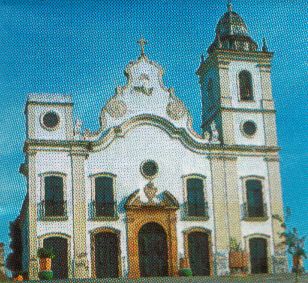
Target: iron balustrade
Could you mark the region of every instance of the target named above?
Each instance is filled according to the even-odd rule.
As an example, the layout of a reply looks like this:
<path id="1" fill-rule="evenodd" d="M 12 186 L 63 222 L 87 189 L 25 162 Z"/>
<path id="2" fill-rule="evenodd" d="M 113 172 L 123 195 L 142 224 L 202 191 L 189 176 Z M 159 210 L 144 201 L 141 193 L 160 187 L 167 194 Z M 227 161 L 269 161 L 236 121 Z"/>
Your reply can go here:
<path id="1" fill-rule="evenodd" d="M 39 207 L 39 213 L 40 219 L 49 218 L 56 218 L 67 217 L 67 203 L 68 202 L 64 201 L 44 200 L 40 202 Z"/>
<path id="2" fill-rule="evenodd" d="M 116 202 L 105 202 L 99 201 L 101 202 L 95 201 L 93 201 L 92 200 L 90 209 L 91 213 L 91 218 L 109 217 L 110 218 L 116 217 Z"/>
<path id="3" fill-rule="evenodd" d="M 251 205 L 246 202 L 241 205 L 242 219 L 257 218 L 264 218 L 268 217 L 267 209 L 267 205 L 268 204 L 264 203 L 260 205 Z"/>
<path id="4" fill-rule="evenodd" d="M 185 202 L 186 214 L 186 216 L 191 217 L 201 217 L 208 218 L 209 216 L 209 211 L 208 202 L 198 203 L 190 202 L 186 201 L 188 202 Z"/>

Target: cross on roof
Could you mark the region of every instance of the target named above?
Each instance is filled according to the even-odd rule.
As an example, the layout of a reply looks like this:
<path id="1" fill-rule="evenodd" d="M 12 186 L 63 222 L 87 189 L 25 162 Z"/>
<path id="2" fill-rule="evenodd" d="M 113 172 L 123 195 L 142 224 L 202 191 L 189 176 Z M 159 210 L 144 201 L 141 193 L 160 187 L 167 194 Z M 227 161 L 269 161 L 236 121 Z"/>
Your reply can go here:
<path id="1" fill-rule="evenodd" d="M 231 12 L 232 12 L 233 9 L 232 0 L 228 0 L 227 7 L 228 11 Z"/>
<path id="2" fill-rule="evenodd" d="M 144 50 L 145 46 L 147 43 L 147 42 L 143 37 L 136 42 L 140 45 L 141 49 L 141 56 L 145 55 Z"/>

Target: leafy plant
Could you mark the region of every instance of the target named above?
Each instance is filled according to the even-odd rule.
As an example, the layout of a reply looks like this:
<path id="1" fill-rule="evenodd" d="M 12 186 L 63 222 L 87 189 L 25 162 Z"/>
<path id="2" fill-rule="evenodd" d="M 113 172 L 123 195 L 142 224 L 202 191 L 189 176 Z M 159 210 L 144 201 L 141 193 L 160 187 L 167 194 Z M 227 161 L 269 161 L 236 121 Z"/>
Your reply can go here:
<path id="1" fill-rule="evenodd" d="M 233 252 L 241 252 L 242 250 L 240 246 L 240 243 L 237 242 L 235 238 L 231 237 L 230 240 L 230 251 Z"/>
<path id="2" fill-rule="evenodd" d="M 192 271 L 190 268 L 183 268 L 179 270 L 179 275 L 185 277 L 189 277 L 193 276 Z"/>
<path id="3" fill-rule="evenodd" d="M 49 248 L 40 248 L 37 253 L 37 256 L 40 258 L 49 258 L 53 259 L 55 258 L 55 254 L 52 248 L 48 249 Z"/>
<path id="4" fill-rule="evenodd" d="M 293 229 L 286 232 L 281 233 L 281 237 L 285 237 L 283 238 L 285 239 L 283 243 L 287 246 L 287 251 L 293 256 L 298 256 L 302 257 L 307 258 L 307 255 L 305 249 L 305 236 L 301 237 L 298 234 L 298 232 L 296 228 L 293 228 Z"/>
<path id="5" fill-rule="evenodd" d="M 53 277 L 53 271 L 42 271 L 40 272 L 39 272 L 38 276 L 40 280 L 51 280 Z"/>
<path id="6" fill-rule="evenodd" d="M 12 271 L 13 276 L 17 276 L 19 271 L 22 270 L 22 239 L 20 225 L 20 218 L 18 218 L 11 222 L 10 223 L 9 229 L 10 243 L 10 247 L 12 251 L 8 256 L 6 260 L 6 267 L 11 271 Z"/>

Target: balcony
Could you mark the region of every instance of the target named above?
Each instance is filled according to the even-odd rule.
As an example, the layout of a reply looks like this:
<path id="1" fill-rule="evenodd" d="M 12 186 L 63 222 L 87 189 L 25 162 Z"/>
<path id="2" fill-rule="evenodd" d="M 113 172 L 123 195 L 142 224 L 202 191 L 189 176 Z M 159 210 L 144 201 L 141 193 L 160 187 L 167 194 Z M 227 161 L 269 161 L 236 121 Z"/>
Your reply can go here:
<path id="1" fill-rule="evenodd" d="M 268 216 L 267 205 L 266 203 L 263 203 L 263 205 L 257 206 L 248 206 L 248 204 L 247 203 L 243 203 L 241 206 L 241 216 L 242 220 L 247 221 L 264 221 L 268 220 Z"/>
<path id="2" fill-rule="evenodd" d="M 67 202 L 65 201 L 54 201 L 44 200 L 39 203 L 38 210 L 38 214 L 39 220 L 44 221 L 64 221 L 68 219 L 67 212 Z"/>
<path id="3" fill-rule="evenodd" d="M 114 221 L 118 219 L 117 211 L 116 202 L 102 202 L 92 201 L 90 204 L 89 210 L 90 214 L 90 219 L 96 221 Z"/>
<path id="4" fill-rule="evenodd" d="M 183 220 L 192 221 L 207 221 L 209 218 L 209 211 L 208 202 L 202 203 L 193 203 L 185 202 L 184 205 L 185 212 L 184 215 Z"/>

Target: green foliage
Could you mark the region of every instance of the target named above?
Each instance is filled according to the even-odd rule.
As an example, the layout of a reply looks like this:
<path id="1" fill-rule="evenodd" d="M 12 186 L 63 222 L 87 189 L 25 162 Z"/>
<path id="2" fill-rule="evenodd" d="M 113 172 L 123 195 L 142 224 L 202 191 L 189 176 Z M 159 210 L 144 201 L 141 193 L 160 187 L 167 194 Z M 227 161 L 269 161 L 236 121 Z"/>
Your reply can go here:
<path id="1" fill-rule="evenodd" d="M 240 243 L 237 242 L 235 238 L 231 237 L 230 240 L 230 251 L 233 252 L 238 252 L 242 251 L 241 246 L 240 248 Z"/>
<path id="2" fill-rule="evenodd" d="M 39 272 L 38 276 L 40 280 L 51 280 L 53 277 L 53 271 L 42 271 L 40 272 Z"/>
<path id="3" fill-rule="evenodd" d="M 37 253 L 37 256 L 40 258 L 49 258 L 54 259 L 55 257 L 55 256 L 54 252 L 52 248 L 48 249 L 49 248 L 40 248 Z"/>
<path id="4" fill-rule="evenodd" d="M 298 234 L 298 232 L 296 228 L 292 228 L 294 229 L 281 233 L 280 237 L 282 237 L 285 239 L 283 243 L 286 244 L 288 253 L 289 253 L 293 256 L 298 256 L 302 257 L 307 258 L 307 255 L 305 249 L 305 236 L 301 237 Z"/>
<path id="5" fill-rule="evenodd" d="M 287 247 L 287 252 L 293 256 L 297 256 L 307 258 L 307 255 L 305 249 L 305 240 L 306 236 L 300 237 L 296 228 L 282 232 L 280 235 L 281 238 L 284 238 L 283 245 L 284 243 Z M 279 221 L 282 228 L 287 229 L 286 223 L 284 222 L 283 221 L 281 216 L 276 214 L 275 214 L 271 217 L 275 220 Z M 291 209 L 287 206 L 286 213 L 286 218 L 289 218 L 291 215 Z"/>
<path id="6" fill-rule="evenodd" d="M 18 218 L 11 222 L 10 223 L 9 229 L 10 243 L 10 247 L 12 251 L 8 256 L 6 260 L 6 267 L 11 271 L 13 275 L 16 275 L 22 268 L 22 238 L 20 226 L 20 219 Z"/>
<path id="7" fill-rule="evenodd" d="M 189 277 L 193 276 L 192 271 L 190 268 L 183 268 L 179 270 L 179 274 L 180 276 Z"/>

